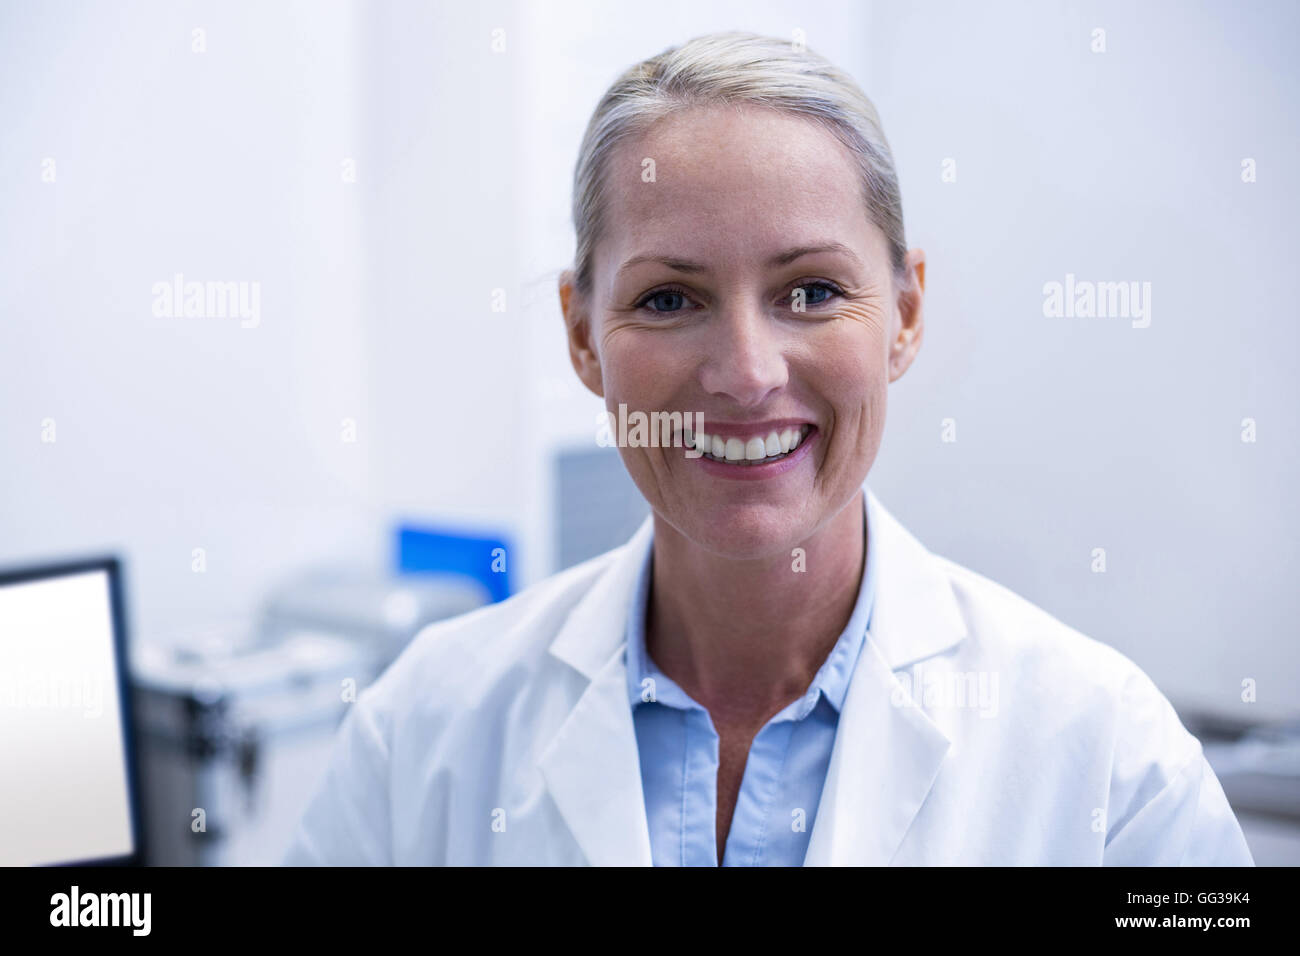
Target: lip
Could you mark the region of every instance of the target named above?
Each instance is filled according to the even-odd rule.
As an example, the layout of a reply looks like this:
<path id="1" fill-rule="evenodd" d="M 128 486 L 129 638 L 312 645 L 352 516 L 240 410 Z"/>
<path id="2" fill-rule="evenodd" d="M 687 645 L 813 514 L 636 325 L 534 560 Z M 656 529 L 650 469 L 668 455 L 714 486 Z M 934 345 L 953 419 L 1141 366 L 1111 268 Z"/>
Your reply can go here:
<path id="1" fill-rule="evenodd" d="M 807 425 L 816 428 L 815 424 L 809 420 L 798 418 L 788 418 L 751 422 L 712 422 L 705 417 L 703 430 L 706 435 L 724 438 L 739 438 L 744 439 L 761 435 L 764 436 L 773 431 L 779 432 L 787 428 L 800 427 Z"/>
<path id="2" fill-rule="evenodd" d="M 732 480 L 760 480 L 776 478 L 796 468 L 810 454 L 809 450 L 819 438 L 821 432 L 815 425 L 793 452 L 785 457 L 773 462 L 755 465 L 736 465 L 726 464 L 703 457 L 687 460 L 696 466 L 703 469 L 709 475 Z M 793 420 L 785 427 L 795 424 Z M 706 434 L 711 434 L 706 428 Z"/>

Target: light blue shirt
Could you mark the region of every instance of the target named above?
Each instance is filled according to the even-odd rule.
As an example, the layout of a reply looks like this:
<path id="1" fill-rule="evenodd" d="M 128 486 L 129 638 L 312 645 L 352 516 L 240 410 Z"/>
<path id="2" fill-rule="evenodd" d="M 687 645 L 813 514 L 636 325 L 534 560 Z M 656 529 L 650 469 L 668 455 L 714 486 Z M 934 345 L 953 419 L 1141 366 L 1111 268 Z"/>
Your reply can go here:
<path id="1" fill-rule="evenodd" d="M 866 564 L 851 618 L 804 695 L 773 716 L 752 741 L 724 850 L 723 866 L 800 866 L 804 861 L 829 763 L 839 717 L 854 668 L 864 642 L 874 598 L 874 550 L 868 541 Z M 644 627 L 652 572 L 652 543 L 643 561 L 627 626 L 627 664 L 629 699 L 633 712 L 653 862 L 657 866 L 717 866 L 716 823 L 719 738 L 707 711 L 657 668 L 646 652 Z M 871 503 L 864 489 L 864 523 L 869 535 Z"/>

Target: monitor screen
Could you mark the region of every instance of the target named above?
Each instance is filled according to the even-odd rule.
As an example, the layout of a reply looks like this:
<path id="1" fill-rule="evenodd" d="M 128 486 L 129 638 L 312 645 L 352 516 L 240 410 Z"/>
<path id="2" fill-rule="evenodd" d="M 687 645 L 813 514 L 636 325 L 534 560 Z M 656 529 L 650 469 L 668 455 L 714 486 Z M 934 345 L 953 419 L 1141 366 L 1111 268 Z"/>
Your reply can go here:
<path id="1" fill-rule="evenodd" d="M 135 862 L 139 852 L 134 804 L 126 667 L 117 562 L 111 559 L 78 565 L 0 573 L 0 768 L 0 866 L 111 862 Z"/>

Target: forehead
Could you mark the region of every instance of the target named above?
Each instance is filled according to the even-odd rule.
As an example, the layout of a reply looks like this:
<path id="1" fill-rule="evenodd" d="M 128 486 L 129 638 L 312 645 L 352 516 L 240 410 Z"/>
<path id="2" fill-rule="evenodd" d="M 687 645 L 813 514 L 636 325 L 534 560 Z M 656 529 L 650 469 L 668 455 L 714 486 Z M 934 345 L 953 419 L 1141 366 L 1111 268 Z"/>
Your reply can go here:
<path id="1" fill-rule="evenodd" d="M 719 268 L 737 268 L 765 261 L 775 253 L 798 245 L 837 241 L 856 249 L 865 261 L 878 257 L 875 230 L 868 217 L 858 167 L 850 151 L 833 134 L 810 119 L 763 108 L 710 106 L 694 108 L 662 119 L 643 134 L 623 142 L 612 154 L 606 173 L 605 229 L 596 256 L 597 273 L 607 283 L 623 260 L 646 253 L 669 254 L 711 262 Z M 646 160 L 653 160 L 654 181 L 645 181 Z"/>

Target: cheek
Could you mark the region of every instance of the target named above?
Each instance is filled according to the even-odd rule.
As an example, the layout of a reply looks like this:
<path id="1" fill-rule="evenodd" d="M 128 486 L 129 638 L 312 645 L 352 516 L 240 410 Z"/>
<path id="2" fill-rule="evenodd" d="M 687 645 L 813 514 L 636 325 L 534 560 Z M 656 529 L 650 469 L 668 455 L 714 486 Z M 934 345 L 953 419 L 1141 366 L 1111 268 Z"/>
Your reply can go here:
<path id="1" fill-rule="evenodd" d="M 626 402 L 630 409 L 657 410 L 665 398 L 680 390 L 685 376 L 691 373 L 690 352 L 672 346 L 660 336 L 629 330 L 621 330 L 609 335 L 601 345 L 601 366 L 607 404 L 617 407 L 618 402 Z"/>
<path id="2" fill-rule="evenodd" d="M 878 310 L 846 310 L 842 320 L 826 327 L 805 352 L 808 374 L 818 390 L 832 405 L 837 416 L 855 416 L 877 405 L 888 386 L 888 367 L 884 336 L 885 318 Z"/>
<path id="3" fill-rule="evenodd" d="M 883 434 L 888 386 L 888 368 L 884 333 L 885 317 L 874 311 L 855 312 L 826 329 L 805 355 L 804 370 L 807 380 L 826 406 L 831 418 L 832 430 L 821 464 L 824 475 L 841 475 L 846 483 L 860 483 L 874 460 Z"/>

